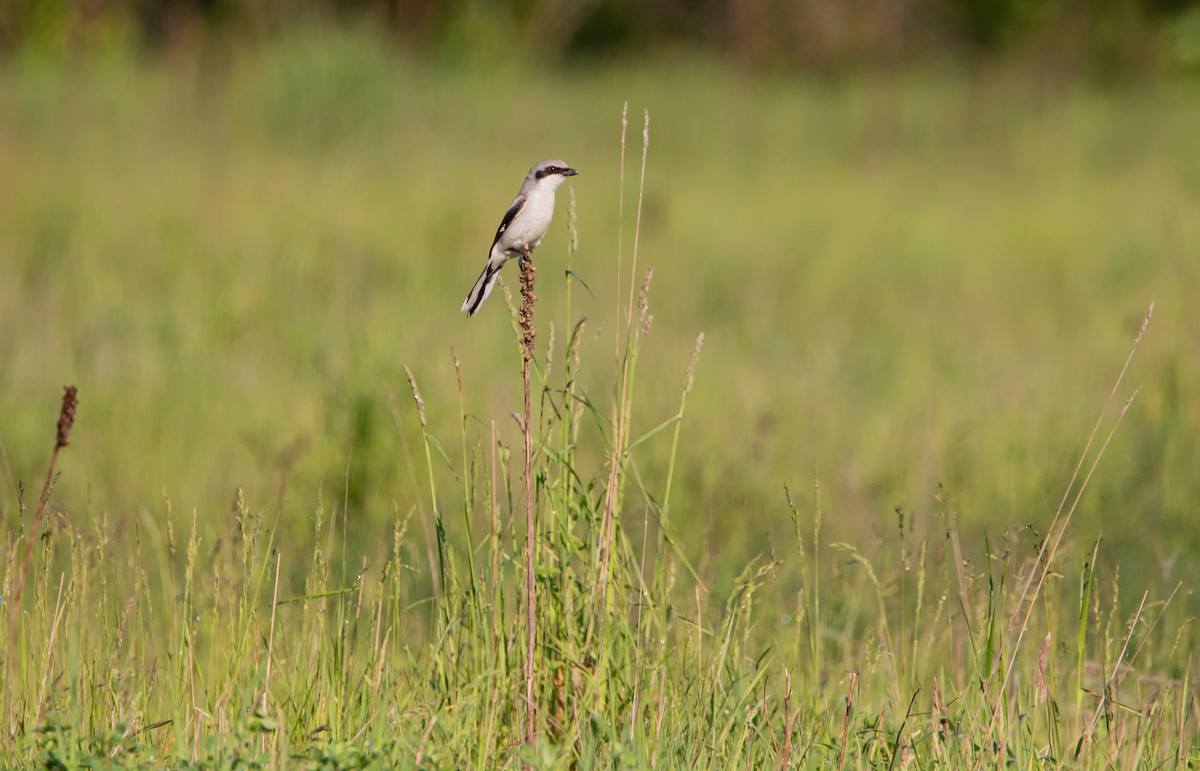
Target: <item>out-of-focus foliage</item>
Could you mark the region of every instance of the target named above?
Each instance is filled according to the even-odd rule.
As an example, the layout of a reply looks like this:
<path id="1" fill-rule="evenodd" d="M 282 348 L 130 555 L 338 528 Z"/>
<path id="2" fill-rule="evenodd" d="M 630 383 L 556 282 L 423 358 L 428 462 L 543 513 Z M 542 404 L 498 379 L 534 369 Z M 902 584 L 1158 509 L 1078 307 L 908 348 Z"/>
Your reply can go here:
<path id="1" fill-rule="evenodd" d="M 1200 46 L 1200 5 L 1194 0 L 786 0 L 342 0 L 6 0 L 0 6 L 0 51 L 23 49 L 70 54 L 82 49 L 170 48 L 193 40 L 214 41 L 268 36 L 298 20 L 337 22 L 349 19 L 373 25 L 404 47 L 413 47 L 451 60 L 505 57 L 559 61 L 600 54 L 646 55 L 668 46 L 706 49 L 754 66 L 800 66 L 823 72 L 924 60 L 1013 53 L 1045 59 L 1057 72 L 1108 76 L 1166 68 L 1196 68 Z"/>

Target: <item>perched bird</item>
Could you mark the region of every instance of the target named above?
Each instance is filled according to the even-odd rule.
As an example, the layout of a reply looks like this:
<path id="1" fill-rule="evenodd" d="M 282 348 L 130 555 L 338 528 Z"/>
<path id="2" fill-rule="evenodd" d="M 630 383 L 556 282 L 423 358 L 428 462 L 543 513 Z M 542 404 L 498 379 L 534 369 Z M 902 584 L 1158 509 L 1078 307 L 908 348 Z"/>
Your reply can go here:
<path id="1" fill-rule="evenodd" d="M 506 261 L 512 257 L 528 257 L 543 239 L 552 220 L 555 204 L 555 192 L 565 179 L 579 173 L 559 159 L 540 161 L 531 168 L 518 193 L 506 212 L 497 230 L 484 270 L 472 288 L 460 309 L 472 317 L 491 291 L 498 273 Z"/>

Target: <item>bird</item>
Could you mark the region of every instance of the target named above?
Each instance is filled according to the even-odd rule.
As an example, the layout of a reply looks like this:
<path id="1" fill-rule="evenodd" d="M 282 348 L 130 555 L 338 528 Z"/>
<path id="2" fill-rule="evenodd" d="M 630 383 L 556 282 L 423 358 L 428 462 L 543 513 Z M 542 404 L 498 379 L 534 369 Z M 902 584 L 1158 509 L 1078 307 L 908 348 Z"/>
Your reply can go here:
<path id="1" fill-rule="evenodd" d="M 532 166 L 519 191 L 504 215 L 491 246 L 485 267 L 464 301 L 461 310 L 473 317 L 490 293 L 501 268 L 512 257 L 528 258 L 544 237 L 553 218 L 556 189 L 568 178 L 579 173 L 558 158 L 541 161 Z"/>

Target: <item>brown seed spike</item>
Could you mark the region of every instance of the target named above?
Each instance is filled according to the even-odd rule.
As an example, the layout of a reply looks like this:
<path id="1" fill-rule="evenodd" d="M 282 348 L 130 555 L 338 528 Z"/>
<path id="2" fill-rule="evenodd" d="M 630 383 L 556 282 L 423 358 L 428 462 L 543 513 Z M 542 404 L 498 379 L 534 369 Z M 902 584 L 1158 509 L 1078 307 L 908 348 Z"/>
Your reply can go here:
<path id="1" fill-rule="evenodd" d="M 77 388 L 73 386 L 64 386 L 64 394 L 57 427 L 56 438 L 56 448 L 66 447 L 69 443 L 69 435 L 72 429 L 75 418 L 78 403 L 77 396 Z"/>
<path id="2" fill-rule="evenodd" d="M 538 297 L 534 294 L 535 276 L 536 269 L 527 253 L 520 256 L 520 280 L 522 299 L 522 303 L 519 314 L 519 324 L 523 334 L 522 356 L 526 362 L 531 361 L 535 343 L 536 333 L 533 318 L 534 306 Z"/>

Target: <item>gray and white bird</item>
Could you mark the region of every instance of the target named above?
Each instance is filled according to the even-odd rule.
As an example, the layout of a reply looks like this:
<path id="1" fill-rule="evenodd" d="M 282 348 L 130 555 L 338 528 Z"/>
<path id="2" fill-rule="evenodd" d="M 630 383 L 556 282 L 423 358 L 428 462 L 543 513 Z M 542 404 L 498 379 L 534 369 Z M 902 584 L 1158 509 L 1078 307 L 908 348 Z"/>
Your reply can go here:
<path id="1" fill-rule="evenodd" d="M 499 226 L 489 253 L 486 266 L 460 309 L 472 317 L 490 293 L 500 270 L 506 261 L 513 257 L 528 256 L 542 241 L 552 220 L 555 206 L 555 191 L 566 179 L 579 173 L 561 160 L 552 159 L 539 162 L 531 168 L 518 193 L 506 212 Z"/>

